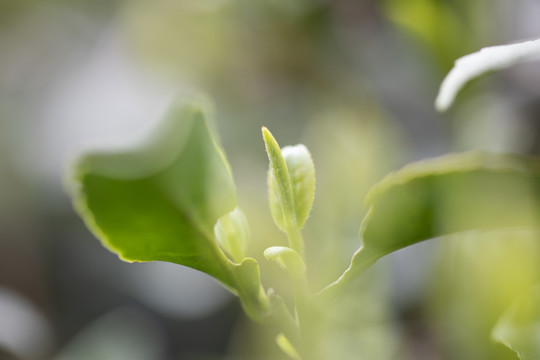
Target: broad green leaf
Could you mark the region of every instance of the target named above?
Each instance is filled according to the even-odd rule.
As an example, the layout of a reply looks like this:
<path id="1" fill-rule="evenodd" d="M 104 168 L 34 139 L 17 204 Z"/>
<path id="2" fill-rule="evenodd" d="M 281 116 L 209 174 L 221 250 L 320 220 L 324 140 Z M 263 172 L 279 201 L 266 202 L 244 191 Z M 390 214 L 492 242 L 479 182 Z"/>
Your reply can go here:
<path id="1" fill-rule="evenodd" d="M 210 124 L 208 107 L 203 101 L 190 102 L 173 102 L 156 131 L 143 143 L 125 150 L 91 152 L 79 158 L 72 170 L 69 186 L 75 207 L 90 229 L 108 249 L 126 261 L 166 261 L 190 267 L 207 273 L 220 281 L 244 300 L 258 296 L 260 285 L 255 285 L 258 279 L 258 267 L 255 260 L 247 258 L 240 265 L 229 261 L 214 238 L 214 226 L 218 219 L 236 207 L 236 192 L 230 168 Z"/>
<path id="2" fill-rule="evenodd" d="M 448 109 L 452 104 L 457 94 L 464 85 L 469 81 L 481 75 L 490 71 L 499 70 L 509 67 L 521 62 L 540 59 L 540 39 L 538 40 L 530 41 L 514 44 L 489 47 L 484 48 L 477 52 L 467 55 L 456 60 L 455 65 L 443 81 L 438 94 L 435 105 L 437 109 L 442 112 Z"/>
<path id="3" fill-rule="evenodd" d="M 494 328 L 492 335 L 493 339 L 503 344 L 516 352 L 521 360 L 536 360 L 540 358 L 540 286 L 536 286 L 523 297 L 514 302 L 505 312 L 501 317 Z"/>
<path id="4" fill-rule="evenodd" d="M 299 229 L 303 227 L 308 217 L 311 210 L 314 198 L 315 186 L 315 170 L 312 158 L 307 148 L 303 144 L 292 146 L 287 146 L 282 149 L 282 154 L 287 165 L 292 189 L 295 215 L 296 223 Z"/>
<path id="5" fill-rule="evenodd" d="M 385 255 L 410 245 L 429 239 L 461 232 L 474 230 L 521 229 L 537 229 L 540 224 L 540 163 L 532 158 L 516 155 L 502 155 L 479 152 L 471 152 L 443 157 L 411 164 L 396 172 L 389 175 L 373 187 L 369 193 L 366 200 L 369 210 L 362 224 L 360 234 L 362 241 L 362 246 L 354 255 L 350 266 L 340 278 L 326 289 L 330 293 L 338 289 Z"/>

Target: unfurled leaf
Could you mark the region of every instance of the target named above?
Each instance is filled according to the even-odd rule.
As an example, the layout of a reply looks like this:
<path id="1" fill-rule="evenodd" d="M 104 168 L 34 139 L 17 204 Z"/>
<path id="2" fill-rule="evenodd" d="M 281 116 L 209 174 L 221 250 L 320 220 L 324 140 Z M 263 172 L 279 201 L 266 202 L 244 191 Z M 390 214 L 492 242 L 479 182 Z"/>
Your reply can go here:
<path id="1" fill-rule="evenodd" d="M 521 360 L 536 360 L 540 358 L 540 286 L 536 286 L 524 296 L 513 303 L 505 312 L 501 317 L 494 328 L 492 335 L 493 339 L 503 344 L 516 352 Z"/>
<path id="2" fill-rule="evenodd" d="M 209 119 L 208 107 L 203 101 L 191 102 L 175 102 L 171 105 L 155 133 L 144 142 L 130 149 L 110 151 L 96 151 L 80 157 L 73 167 L 68 185 L 76 208 L 90 229 L 107 248 L 126 261 L 165 261 L 187 266 L 207 273 L 241 296 L 243 301 L 259 296 L 260 285 L 255 285 L 258 275 L 258 267 L 254 259 L 246 259 L 238 265 L 229 261 L 214 238 L 214 226 L 219 218 L 232 211 L 236 205 L 236 193 L 231 171 L 223 152 L 217 141 Z"/>
<path id="3" fill-rule="evenodd" d="M 516 155 L 501 155 L 478 152 L 444 156 L 440 158 L 411 164 L 396 172 L 389 175 L 373 187 L 369 193 L 366 202 L 369 207 L 369 211 L 362 223 L 360 235 L 362 240 L 362 246 L 354 255 L 350 266 L 340 279 L 326 289 L 330 292 L 337 289 L 358 275 L 384 255 L 424 240 L 460 232 L 477 230 L 518 229 L 538 229 L 540 225 L 540 163 L 532 158 Z"/>
<path id="4" fill-rule="evenodd" d="M 540 59 L 540 39 L 538 40 L 530 41 L 514 44 L 489 47 L 484 48 L 477 52 L 465 56 L 457 60 L 454 66 L 442 83 L 435 104 L 438 111 L 446 111 L 452 104 L 457 94 L 464 85 L 470 80 L 490 71 L 500 70 L 521 62 Z"/>

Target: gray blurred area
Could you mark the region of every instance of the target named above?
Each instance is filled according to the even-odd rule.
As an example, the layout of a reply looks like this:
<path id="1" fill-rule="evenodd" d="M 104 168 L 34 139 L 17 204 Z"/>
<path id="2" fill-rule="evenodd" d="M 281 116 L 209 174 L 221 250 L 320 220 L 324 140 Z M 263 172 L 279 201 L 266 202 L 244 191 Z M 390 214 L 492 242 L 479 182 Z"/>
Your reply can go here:
<path id="1" fill-rule="evenodd" d="M 261 124 L 269 128 L 282 145 L 304 143 L 312 151 L 317 177 L 316 201 L 305 232 L 311 287 L 318 290 L 338 277 L 359 245 L 358 230 L 366 211 L 362 200 L 373 183 L 408 162 L 456 151 L 479 149 L 540 154 L 540 62 L 529 64 L 476 80 L 466 88 L 449 114 L 437 114 L 432 106 L 440 83 L 455 59 L 482 47 L 540 37 L 540 3 L 532 0 L 211 0 L 0 0 L 0 359 L 34 360 L 155 359 L 281 359 L 270 336 L 246 319 L 237 300 L 209 276 L 180 266 L 162 263 L 125 264 L 99 244 L 76 215 L 61 184 L 70 162 L 81 149 L 107 144 L 118 146 L 144 136 L 171 93 L 206 93 L 215 103 L 217 125 L 235 176 L 240 205 L 248 216 L 254 238 L 248 251 L 261 262 L 264 282 L 280 273 L 261 257 L 265 247 L 284 244 L 284 236 L 272 225 L 266 192 L 267 159 L 260 134 Z M 517 292 L 539 279 L 537 246 L 530 239 L 499 235 L 484 239 L 434 240 L 406 249 L 380 261 L 335 308 L 327 336 L 343 353 L 330 349 L 340 359 L 366 358 L 371 360 L 514 359 L 513 353 L 489 340 L 489 329 L 508 301 L 508 293 Z M 491 296 L 501 300 L 485 307 Z M 487 250 L 481 262 L 474 255 Z"/>

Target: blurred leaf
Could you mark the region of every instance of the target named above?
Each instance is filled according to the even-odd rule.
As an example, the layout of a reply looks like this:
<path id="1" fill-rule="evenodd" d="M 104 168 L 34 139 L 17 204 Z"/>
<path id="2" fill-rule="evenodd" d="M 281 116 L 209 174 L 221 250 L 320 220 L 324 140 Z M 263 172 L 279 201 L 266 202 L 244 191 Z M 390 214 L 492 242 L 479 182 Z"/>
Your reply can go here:
<path id="1" fill-rule="evenodd" d="M 535 360 L 540 358 L 540 321 L 540 286 L 536 286 L 524 297 L 514 302 L 500 318 L 493 331 L 492 336 L 496 341 L 500 342 L 516 352 L 521 360 Z"/>
<path id="2" fill-rule="evenodd" d="M 479 51 L 460 58 L 455 62 L 455 65 L 442 83 L 436 101 L 436 108 L 440 111 L 445 111 L 451 106 L 457 94 L 464 85 L 469 81 L 481 75 L 490 71 L 499 70 L 509 67 L 521 62 L 540 59 L 540 39 L 538 40 L 508 45 L 503 45 L 483 48 Z"/>
<path id="3" fill-rule="evenodd" d="M 441 158 L 415 163 L 389 175 L 373 187 L 367 196 L 366 202 L 370 209 L 361 226 L 361 237 L 364 244 L 354 255 L 350 266 L 340 279 L 329 286 L 326 290 L 336 290 L 357 276 L 383 256 L 405 247 L 428 239 L 460 232 L 475 230 L 514 229 L 537 229 L 540 216 L 540 163 L 530 158 L 517 155 L 501 155 L 478 152 L 449 155 Z"/>
<path id="4" fill-rule="evenodd" d="M 448 1 L 426 0 L 412 0 L 408 1 L 392 0 L 385 0 L 383 9 L 391 21 L 411 32 L 427 45 L 442 67 L 446 69 L 451 66 L 451 62 L 458 56 L 464 53 L 474 38 L 474 33 L 464 18 L 475 9 L 467 3 L 457 4 Z"/>
<path id="5" fill-rule="evenodd" d="M 276 338 L 276 342 L 277 344 L 288 357 L 295 360 L 301 360 L 300 356 L 294 347 L 286 337 L 284 334 L 280 333 Z"/>
<path id="6" fill-rule="evenodd" d="M 236 205 L 236 192 L 229 165 L 210 125 L 207 106 L 200 102 L 175 102 L 171 106 L 154 136 L 139 146 L 127 151 L 106 151 L 89 153 L 78 160 L 73 169 L 70 185 L 75 207 L 88 226 L 107 248 L 126 261 L 168 261 L 200 270 L 218 279 L 230 289 L 238 293 L 253 316 L 257 313 L 256 306 L 260 290 L 258 265 L 254 259 L 246 258 L 240 265 L 229 261 L 218 245 L 214 237 L 214 225 L 220 217 L 232 211 Z"/>

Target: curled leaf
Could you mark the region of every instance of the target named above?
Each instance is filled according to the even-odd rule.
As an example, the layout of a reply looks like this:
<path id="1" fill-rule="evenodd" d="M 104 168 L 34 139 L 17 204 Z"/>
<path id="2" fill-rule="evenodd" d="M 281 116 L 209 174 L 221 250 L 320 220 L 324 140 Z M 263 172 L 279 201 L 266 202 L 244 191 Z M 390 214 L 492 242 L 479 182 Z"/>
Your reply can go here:
<path id="1" fill-rule="evenodd" d="M 311 210 L 314 198 L 315 186 L 315 171 L 313 161 L 307 148 L 303 144 L 292 146 L 287 146 L 282 149 L 282 154 L 286 162 L 290 178 L 292 188 L 296 223 L 299 228 L 303 227 L 308 217 Z"/>
<path id="2" fill-rule="evenodd" d="M 221 217 L 216 224 L 214 228 L 214 231 L 216 239 L 221 246 L 232 258 L 235 262 L 239 262 L 244 258 L 249 237 L 249 228 L 246 217 L 238 207 L 231 212 Z"/>
<path id="3" fill-rule="evenodd" d="M 264 252 L 264 255 L 267 259 L 275 262 L 285 271 L 289 273 L 294 276 L 301 276 L 305 273 L 306 269 L 305 263 L 300 255 L 294 250 L 290 248 L 281 246 L 268 247 Z"/>
<path id="4" fill-rule="evenodd" d="M 514 44 L 489 47 L 484 48 L 479 51 L 460 58 L 456 61 L 454 66 L 442 82 L 435 104 L 437 110 L 442 112 L 447 110 L 452 104 L 457 94 L 464 85 L 470 80 L 490 71 L 499 70 L 512 66 L 518 63 L 533 60 L 540 59 L 540 39 Z"/>

